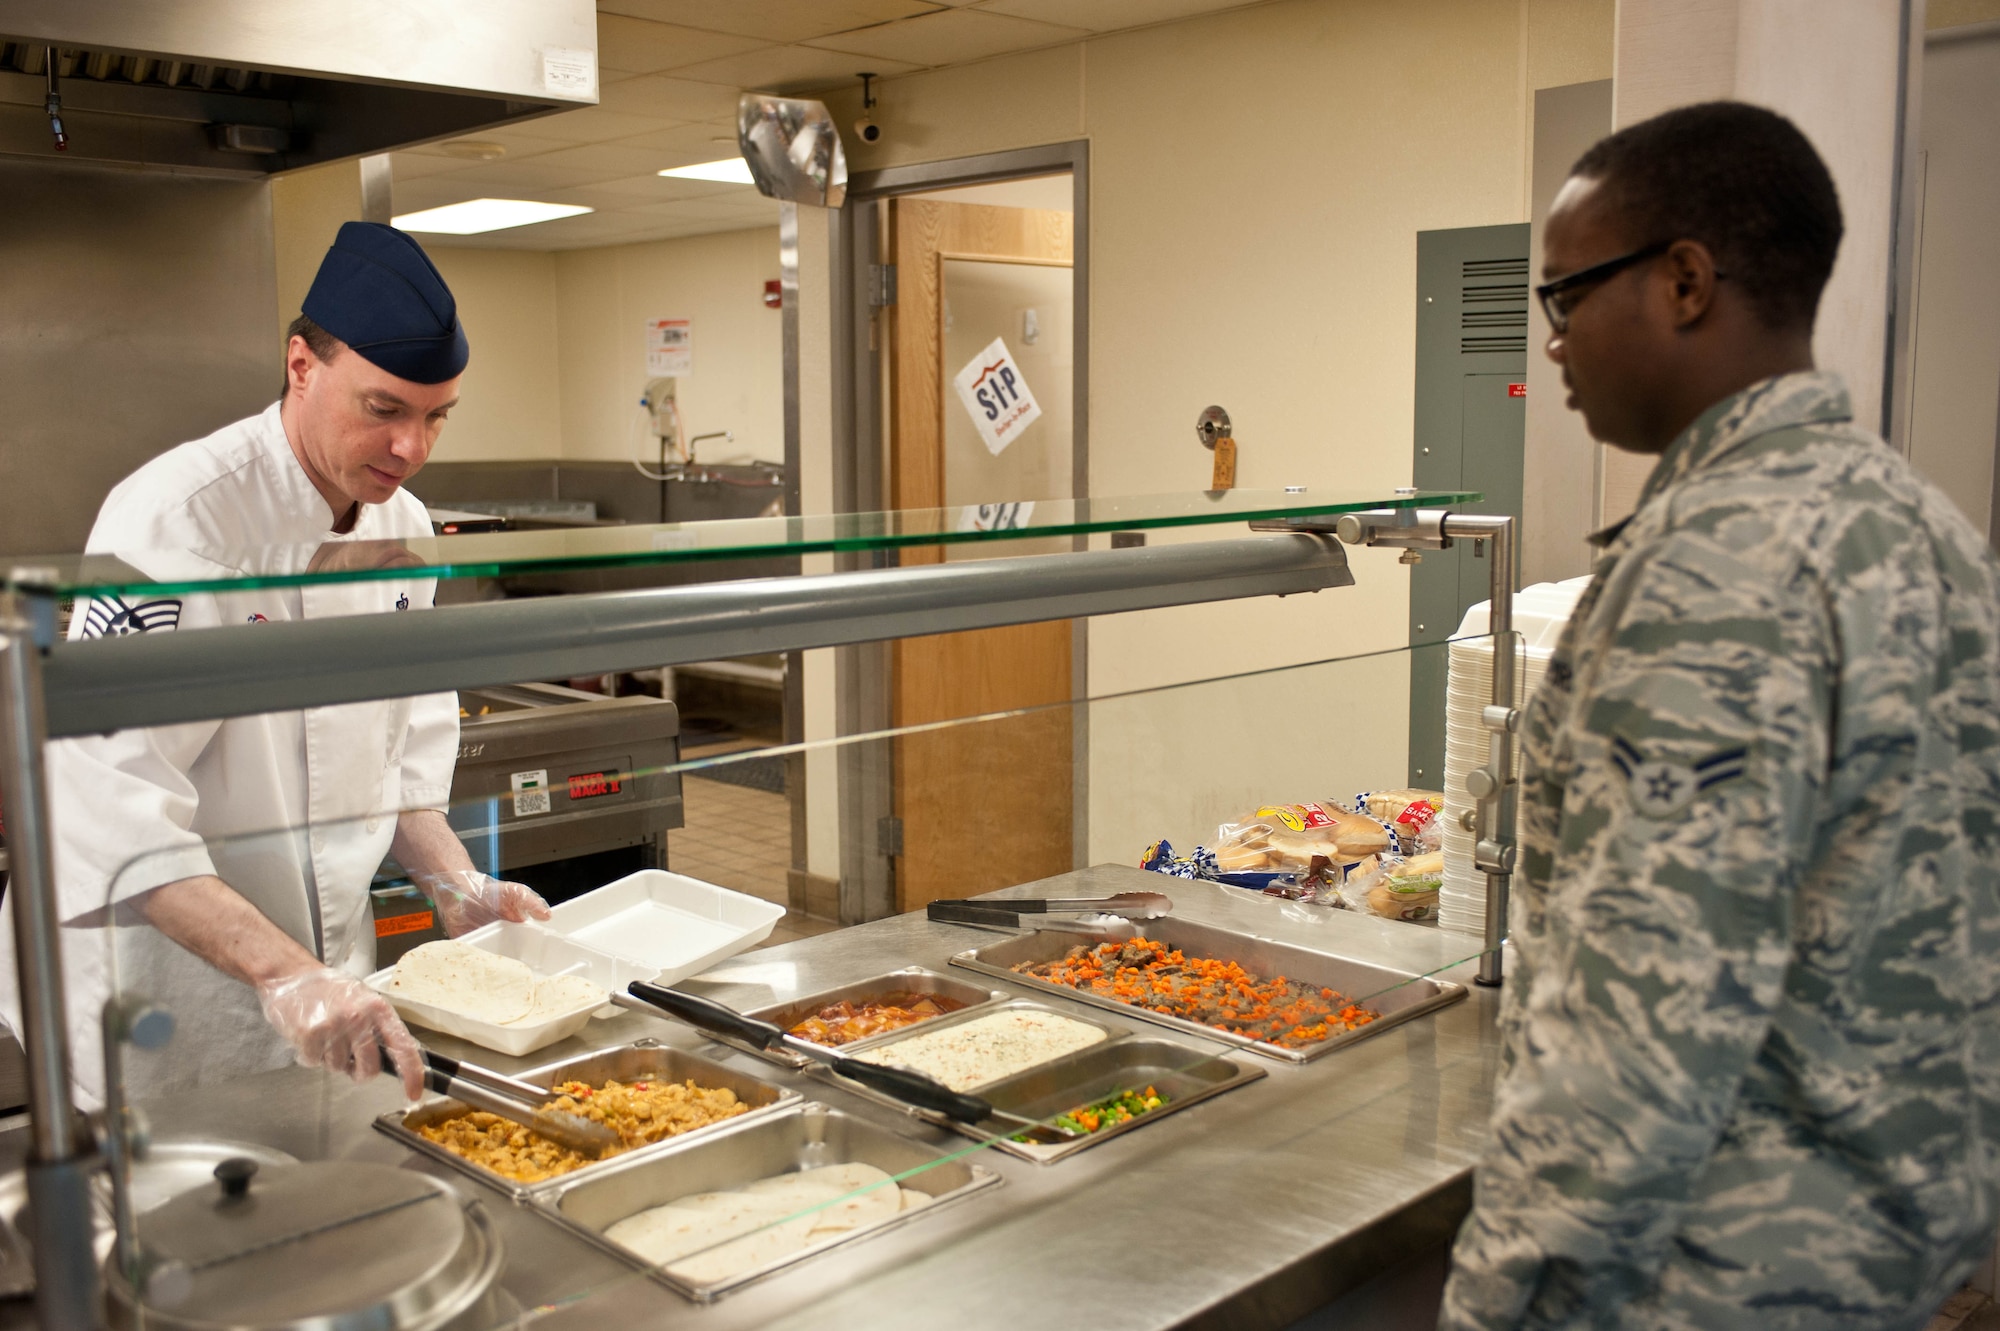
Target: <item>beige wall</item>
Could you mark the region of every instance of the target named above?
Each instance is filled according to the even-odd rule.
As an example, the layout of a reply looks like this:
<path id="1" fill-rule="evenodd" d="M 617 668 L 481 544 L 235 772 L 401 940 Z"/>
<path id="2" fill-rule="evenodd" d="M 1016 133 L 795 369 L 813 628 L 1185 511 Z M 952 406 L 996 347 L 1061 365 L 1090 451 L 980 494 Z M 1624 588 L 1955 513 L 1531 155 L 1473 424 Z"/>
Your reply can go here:
<path id="1" fill-rule="evenodd" d="M 1676 107 L 1726 96 L 1766 106 L 1794 120 L 1823 156 L 1839 192 L 1845 232 L 1836 264 L 1821 302 L 1814 340 L 1817 364 L 1843 374 L 1852 395 L 1858 424 L 1880 429 L 1889 301 L 1901 0 L 1847 0 L 1830 6 L 1814 0 L 1619 0 L 1614 118 L 1620 128 Z M 1609 449 L 1603 453 L 1600 521 L 1607 523 L 1629 514 L 1652 467 L 1652 458 Z"/>
<path id="2" fill-rule="evenodd" d="M 1229 408 L 1237 429 L 1240 485 L 1385 492 L 1411 478 L 1416 231 L 1526 220 L 1532 90 L 1610 76 L 1611 0 L 1294 0 L 878 84 L 883 143 L 849 148 L 854 169 L 920 162 L 1086 137 L 1091 141 L 1091 491 L 1098 496 L 1201 488 L 1211 463 L 1192 435 L 1196 413 L 1211 401 Z M 1130 861 L 1151 837 L 1206 835 L 1242 802 L 1342 794 L 1341 783 L 1402 781 L 1406 766 L 1407 672 L 1394 667 L 1372 671 L 1363 690 L 1242 686 L 1267 700 L 1223 728 L 1198 762 L 1154 764 L 1158 738 L 1201 726 L 1214 686 L 1096 707 L 1091 730 L 1091 857 Z M 1356 552 L 1356 587 L 1299 600 L 1243 602 L 1107 618 L 1090 626 L 1089 683 L 1094 696 L 1399 645 L 1406 637 L 1407 575 L 1392 557 Z M 841 124 L 860 112 L 855 99 L 832 98 Z M 1204 535 L 1154 534 L 1155 543 Z"/>
<path id="3" fill-rule="evenodd" d="M 275 178 L 271 182 L 272 223 L 277 281 L 277 336 L 281 337 L 295 317 L 326 253 L 343 222 L 362 218 L 362 194 L 359 162 L 344 161 Z"/>
<path id="4" fill-rule="evenodd" d="M 1995 451 L 2000 436 L 2000 250 L 1993 242 L 2000 225 L 2000 163 L 1992 147 L 2000 135 L 2000 31 L 1968 40 L 1932 41 L 1924 58 L 1922 200 L 1919 229 L 1909 441 L 1911 461 L 1955 499 L 1978 530 L 1992 531 Z"/>
<path id="5" fill-rule="evenodd" d="M 458 403 L 440 440 L 433 459 L 448 462 L 550 458 L 562 455 L 561 404 L 565 396 L 559 376 L 557 270 L 555 256 L 547 252 L 425 247 L 454 294 L 472 351 Z"/>
<path id="6" fill-rule="evenodd" d="M 735 442 L 707 441 L 696 451 L 700 460 L 723 461 L 740 455 L 781 462 L 784 454 L 781 369 L 781 313 L 762 304 L 763 282 L 779 277 L 777 230 L 758 229 L 642 244 L 563 252 L 555 256 L 562 393 L 562 454 L 577 459 L 623 459 L 631 456 L 640 395 L 646 381 L 643 324 L 651 317 L 685 317 L 693 319 L 693 371 L 678 383 L 678 398 L 688 436 L 721 429 L 734 430 Z"/>
<path id="7" fill-rule="evenodd" d="M 625 460 L 641 436 L 637 405 L 645 380 L 643 322 L 647 317 L 688 317 L 695 321 L 694 370 L 677 385 L 688 434 L 733 429 L 734 443 L 714 440 L 698 446 L 702 460 L 721 461 L 744 456 L 782 462 L 781 315 L 762 303 L 763 282 L 778 277 L 777 232 L 770 228 L 566 253 L 461 248 L 421 237 L 459 303 L 473 352 L 461 400 L 434 457 L 441 462 L 557 458 Z M 360 215 L 359 177 L 353 162 L 274 181 L 273 202 L 279 289 L 278 330 L 290 322 L 341 222 Z"/>

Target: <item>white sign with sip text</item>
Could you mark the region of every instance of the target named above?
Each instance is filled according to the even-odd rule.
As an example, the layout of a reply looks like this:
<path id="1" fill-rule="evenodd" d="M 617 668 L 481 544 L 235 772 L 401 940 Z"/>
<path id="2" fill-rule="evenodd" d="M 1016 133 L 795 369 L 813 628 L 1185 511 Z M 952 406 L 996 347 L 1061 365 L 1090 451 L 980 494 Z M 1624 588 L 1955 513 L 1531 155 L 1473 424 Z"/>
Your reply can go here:
<path id="1" fill-rule="evenodd" d="M 646 372 L 649 377 L 680 377 L 690 375 L 692 366 L 692 319 L 656 318 L 646 320 Z"/>
<path id="2" fill-rule="evenodd" d="M 1025 529 L 1028 525 L 1035 507 L 1033 500 L 991 504 L 969 505 L 961 509 L 955 529 L 960 532 L 1008 531 Z"/>
<path id="3" fill-rule="evenodd" d="M 956 375 L 954 382 L 958 393 L 988 450 L 996 457 L 1015 441 L 1042 413 L 1019 368 L 1000 337 L 996 339 Z"/>

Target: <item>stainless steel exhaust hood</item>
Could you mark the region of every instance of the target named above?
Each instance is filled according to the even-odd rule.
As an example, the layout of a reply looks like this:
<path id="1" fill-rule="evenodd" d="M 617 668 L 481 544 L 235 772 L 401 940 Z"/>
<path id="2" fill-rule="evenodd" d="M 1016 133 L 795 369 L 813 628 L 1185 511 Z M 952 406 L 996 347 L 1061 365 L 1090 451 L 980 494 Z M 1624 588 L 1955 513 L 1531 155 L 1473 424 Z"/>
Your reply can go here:
<path id="1" fill-rule="evenodd" d="M 593 0 L 121 0 L 0 0 L 0 154 L 166 167 L 209 174 L 253 177 L 450 137 L 597 102 L 596 18 Z M 51 53 L 65 147 L 58 149 L 49 104 Z"/>

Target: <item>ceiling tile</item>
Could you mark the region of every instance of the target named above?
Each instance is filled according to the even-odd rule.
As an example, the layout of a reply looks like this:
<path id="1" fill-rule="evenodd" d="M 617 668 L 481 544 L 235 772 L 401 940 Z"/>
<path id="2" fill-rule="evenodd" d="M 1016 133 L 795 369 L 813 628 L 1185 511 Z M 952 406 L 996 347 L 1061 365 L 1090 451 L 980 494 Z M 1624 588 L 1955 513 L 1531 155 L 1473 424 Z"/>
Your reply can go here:
<path id="1" fill-rule="evenodd" d="M 477 162 L 449 152 L 446 145 L 461 141 L 474 141 L 499 144 L 506 150 L 501 160 L 515 160 L 560 148 L 574 141 L 566 137 L 557 137 L 535 132 L 546 122 L 536 121 L 525 125 L 491 129 L 422 145 L 406 150 L 413 153 L 454 159 L 463 164 Z"/>
<path id="2" fill-rule="evenodd" d="M 733 119 L 726 121 L 706 121 L 680 125 L 615 141 L 616 146 L 646 148 L 661 152 L 667 158 L 661 164 L 676 166 L 738 155 L 738 142 Z"/>
<path id="3" fill-rule="evenodd" d="M 599 0 L 598 11 L 729 34 L 756 37 L 775 42 L 794 42 L 929 12 L 939 7 L 933 0 Z"/>
<path id="4" fill-rule="evenodd" d="M 391 155 L 392 179 L 397 182 L 419 179 L 461 169 L 473 163 L 462 160 L 414 152 L 396 152 Z"/>
<path id="5" fill-rule="evenodd" d="M 551 202 L 583 204 L 595 208 L 627 207 L 680 200 L 739 197 L 745 194 L 761 198 L 752 188 L 715 182 L 690 181 L 647 175 L 620 178 L 567 189 L 541 191 L 538 196 Z"/>
<path id="6" fill-rule="evenodd" d="M 1012 51 L 1052 45 L 1088 36 L 1084 30 L 991 13 L 982 10 L 948 9 L 925 16 L 815 40 L 812 46 L 867 58 L 877 63 L 900 61 L 931 67 L 962 63 Z"/>
<path id="7" fill-rule="evenodd" d="M 740 89 L 733 79 L 706 80 L 664 75 L 648 75 L 623 80 L 603 87 L 599 109 L 607 113 L 653 117 L 675 122 L 724 119 L 734 120 Z M 785 49 L 758 45 L 749 52 L 724 59 L 753 60 L 764 52 Z"/>
<path id="8" fill-rule="evenodd" d="M 651 73 L 731 55 L 765 44 L 763 39 L 712 32 L 605 12 L 598 17 L 598 55 L 600 69 L 606 73 Z"/>
<path id="9" fill-rule="evenodd" d="M 1106 32 L 1158 23 L 1240 7 L 1259 0 L 1088 0 L 1087 4 L 1072 0 L 986 0 L 980 7 L 982 11 L 1086 28 L 1096 32 Z"/>
<path id="10" fill-rule="evenodd" d="M 864 69 L 885 76 L 916 71 L 921 66 L 897 60 L 868 57 L 805 46 L 772 47 L 679 70 L 681 76 L 731 84 L 739 88 L 785 93 L 823 88 L 854 81 L 857 72 Z"/>
<path id="11" fill-rule="evenodd" d="M 393 181 L 392 209 L 398 215 L 490 195 L 491 191 L 478 186 L 455 184 L 448 175 L 409 180 Z"/>
<path id="12" fill-rule="evenodd" d="M 651 174 L 671 164 L 659 151 L 616 144 L 598 143 L 573 146 L 537 156 L 522 164 L 542 168 L 581 168 L 601 173 L 605 179 Z"/>
<path id="13" fill-rule="evenodd" d="M 629 170 L 606 166 L 549 162 L 538 158 L 524 161 L 470 164 L 464 169 L 428 179 L 446 181 L 497 197 L 532 197 L 537 192 L 595 183 L 631 174 Z"/>

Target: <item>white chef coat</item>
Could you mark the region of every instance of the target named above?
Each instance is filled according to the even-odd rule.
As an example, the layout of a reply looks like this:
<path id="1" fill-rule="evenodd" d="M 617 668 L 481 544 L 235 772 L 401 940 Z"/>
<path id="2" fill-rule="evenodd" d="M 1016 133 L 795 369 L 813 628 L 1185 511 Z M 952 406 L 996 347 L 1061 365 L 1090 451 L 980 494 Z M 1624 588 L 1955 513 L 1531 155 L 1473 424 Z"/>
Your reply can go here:
<path id="1" fill-rule="evenodd" d="M 178 1029 L 167 1050 L 126 1052 L 127 1082 L 142 1097 L 289 1063 L 290 1048 L 266 1023 L 253 990 L 212 968 L 149 926 L 130 900 L 168 882 L 213 872 L 326 964 L 363 976 L 373 969 L 374 934 L 368 889 L 395 833 L 397 811 L 446 807 L 458 743 L 457 695 L 450 693 L 134 730 L 50 743 L 47 762 L 74 1078 L 82 1099 L 101 1100 L 100 1008 L 113 990 L 142 994 L 172 1011 Z M 298 572 L 331 544 L 431 536 L 422 502 L 400 490 L 384 505 L 362 505 L 351 534 L 331 534 L 329 508 L 290 450 L 277 406 L 159 456 L 119 484 L 104 502 L 86 549 L 116 554 L 157 581 Z M 307 587 L 78 600 L 70 630 L 71 640 L 429 608 L 436 581 L 413 576 Z M 0 1017 L 20 1032 L 10 911 L 0 918 Z"/>

